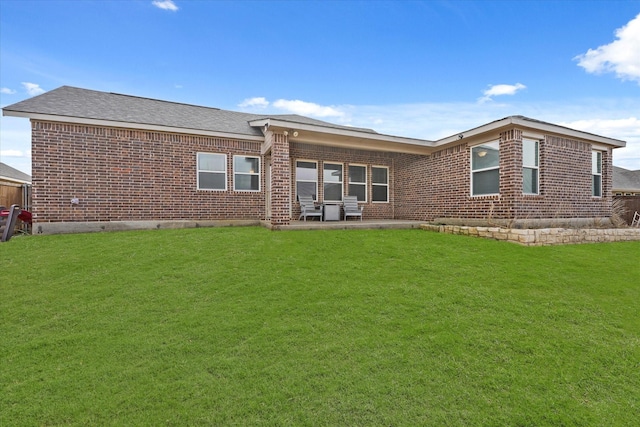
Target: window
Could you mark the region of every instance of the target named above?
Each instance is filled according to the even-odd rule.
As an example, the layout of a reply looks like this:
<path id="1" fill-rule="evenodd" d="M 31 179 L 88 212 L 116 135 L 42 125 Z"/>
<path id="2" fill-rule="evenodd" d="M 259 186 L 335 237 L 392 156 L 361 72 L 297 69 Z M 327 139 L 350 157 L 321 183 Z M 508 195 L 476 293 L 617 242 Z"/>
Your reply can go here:
<path id="1" fill-rule="evenodd" d="M 389 202 L 389 193 L 388 189 L 389 185 L 389 179 L 388 168 L 386 167 L 372 166 L 372 202 Z"/>
<path id="2" fill-rule="evenodd" d="M 317 184 L 318 180 L 317 167 L 317 163 L 310 161 L 296 161 L 296 194 L 298 198 L 301 196 L 310 196 L 317 201 Z"/>
<path id="3" fill-rule="evenodd" d="M 343 167 L 342 164 L 332 163 L 324 163 L 323 167 L 324 201 L 341 201 L 343 192 L 343 175 L 342 171 Z"/>
<path id="4" fill-rule="evenodd" d="M 602 153 L 597 151 L 592 151 L 592 195 L 595 197 L 602 197 Z"/>
<path id="5" fill-rule="evenodd" d="M 348 165 L 349 177 L 349 195 L 356 196 L 359 202 L 366 202 L 367 198 L 366 196 L 367 192 L 367 170 L 366 166 L 356 165 Z"/>
<path id="6" fill-rule="evenodd" d="M 234 191 L 260 191 L 260 157 L 244 156 L 234 156 Z"/>
<path id="7" fill-rule="evenodd" d="M 200 190 L 227 190 L 227 179 L 226 177 L 227 161 L 226 155 L 222 154 L 202 153 L 197 153 L 197 188 Z"/>
<path id="8" fill-rule="evenodd" d="M 523 142 L 523 192 L 526 194 L 539 194 L 539 145 L 538 141 L 524 139 Z"/>
<path id="9" fill-rule="evenodd" d="M 499 142 L 496 141 L 472 147 L 471 152 L 471 159 L 472 173 L 471 177 L 472 187 L 472 196 L 485 195 L 490 195 L 499 194 Z"/>

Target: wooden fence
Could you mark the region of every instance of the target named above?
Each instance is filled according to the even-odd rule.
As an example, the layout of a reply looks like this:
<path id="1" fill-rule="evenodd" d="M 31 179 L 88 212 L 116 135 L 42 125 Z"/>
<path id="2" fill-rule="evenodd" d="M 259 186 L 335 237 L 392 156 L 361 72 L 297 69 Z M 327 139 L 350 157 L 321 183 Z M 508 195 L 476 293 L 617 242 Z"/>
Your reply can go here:
<path id="1" fill-rule="evenodd" d="M 23 194 L 23 186 L 19 184 L 12 184 L 2 182 L 4 183 L 0 183 L 0 206 L 8 207 L 14 204 L 18 204 L 20 207 L 24 207 Z"/>

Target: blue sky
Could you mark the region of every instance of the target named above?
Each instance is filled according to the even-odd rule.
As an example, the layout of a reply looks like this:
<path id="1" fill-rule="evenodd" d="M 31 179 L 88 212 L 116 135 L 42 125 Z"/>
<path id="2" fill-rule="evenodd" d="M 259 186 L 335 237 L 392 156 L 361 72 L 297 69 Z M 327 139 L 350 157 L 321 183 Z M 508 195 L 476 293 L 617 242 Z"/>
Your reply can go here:
<path id="1" fill-rule="evenodd" d="M 301 114 L 336 123 L 372 128 L 382 133 L 435 140 L 511 115 L 522 115 L 628 141 L 626 148 L 614 150 L 614 165 L 640 170 L 640 1 L 198 1 L 174 0 L 60 1 L 0 0 L 0 106 L 5 106 L 57 87 L 67 85 L 240 111 Z M 0 160 L 25 172 L 31 173 L 29 120 L 4 116 L 0 123 Z"/>

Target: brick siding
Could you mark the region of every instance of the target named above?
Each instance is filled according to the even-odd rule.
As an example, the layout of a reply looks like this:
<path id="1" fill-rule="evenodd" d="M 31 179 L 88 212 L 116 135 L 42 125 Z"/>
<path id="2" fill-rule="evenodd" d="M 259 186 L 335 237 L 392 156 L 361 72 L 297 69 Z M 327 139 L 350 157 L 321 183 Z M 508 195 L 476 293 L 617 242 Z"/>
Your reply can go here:
<path id="1" fill-rule="evenodd" d="M 264 192 L 233 192 L 233 154 L 260 156 L 260 142 L 116 128 L 32 121 L 33 200 L 34 222 L 81 221 L 171 220 L 186 219 L 214 220 L 219 219 L 264 219 Z M 196 152 L 222 153 L 227 155 L 227 191 L 197 190 Z M 79 205 L 72 205 L 71 198 L 79 199 Z M 262 157 L 261 168 L 265 164 Z"/>
<path id="2" fill-rule="evenodd" d="M 610 148 L 603 152 L 602 197 L 592 197 L 591 153 L 593 147 L 587 143 L 548 135 L 540 142 L 539 181 L 540 190 L 538 195 L 525 195 L 522 191 L 522 133 L 516 129 L 501 133 L 500 144 L 500 196 L 470 196 L 470 146 L 464 143 L 435 152 L 431 156 L 399 155 L 396 160 L 396 218 L 431 221 L 437 218 L 508 219 L 570 218 L 609 217 L 611 210 L 612 161 Z"/>
<path id="3" fill-rule="evenodd" d="M 322 168 L 325 162 L 342 163 L 344 194 L 348 194 L 348 164 L 367 165 L 367 202 L 363 203 L 365 219 L 401 219 L 431 221 L 437 218 L 514 219 L 593 217 L 610 216 L 612 171 L 611 148 L 603 152 L 603 198 L 591 197 L 591 145 L 584 142 L 548 135 L 540 142 L 540 195 L 522 195 L 522 132 L 515 128 L 500 134 L 500 196 L 470 196 L 470 146 L 465 142 L 439 150 L 428 156 L 339 148 L 291 141 L 283 134 L 267 132 L 266 139 L 272 150 L 266 157 L 261 154 L 261 142 L 171 133 L 48 122 L 33 120 L 32 124 L 33 188 L 34 222 L 83 221 L 191 220 L 263 219 L 267 217 L 265 172 L 267 162 L 271 164 L 270 195 L 272 225 L 284 225 L 299 217 L 299 205 L 295 198 L 295 160 L 316 160 L 318 167 L 318 199 L 323 200 Z M 197 190 L 197 152 L 223 153 L 227 155 L 227 191 Z M 261 192 L 237 192 L 233 190 L 233 155 L 255 155 L 261 158 Z M 389 167 L 389 203 L 375 203 L 371 201 L 371 166 Z M 78 206 L 71 203 L 72 197 L 80 200 Z"/>
<path id="4" fill-rule="evenodd" d="M 348 168 L 350 164 L 367 167 L 367 202 L 358 204 L 365 207 L 363 213 L 365 219 L 394 219 L 394 197 L 393 186 L 394 155 L 389 153 L 361 150 L 340 148 L 302 143 L 292 142 L 290 150 L 291 160 L 291 181 L 292 185 L 291 202 L 293 209 L 293 217 L 297 219 L 300 214 L 300 206 L 296 200 L 295 187 L 295 165 L 297 160 L 317 161 L 318 171 L 318 199 L 321 203 L 324 199 L 322 166 L 326 162 L 343 164 L 343 194 L 349 195 L 349 175 Z M 385 166 L 389 168 L 389 203 L 372 202 L 371 186 L 372 178 L 372 166 Z"/>

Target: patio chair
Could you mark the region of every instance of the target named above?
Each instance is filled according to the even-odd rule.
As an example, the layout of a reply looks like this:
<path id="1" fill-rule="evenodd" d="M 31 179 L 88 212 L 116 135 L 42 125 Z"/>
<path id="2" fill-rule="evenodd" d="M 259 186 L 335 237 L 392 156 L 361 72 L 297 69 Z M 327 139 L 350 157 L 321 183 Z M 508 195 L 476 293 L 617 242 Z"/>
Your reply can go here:
<path id="1" fill-rule="evenodd" d="M 13 234 L 18 216 L 22 211 L 16 203 L 9 208 L 7 217 L 0 215 L 0 242 L 4 242 L 10 240 Z"/>
<path id="2" fill-rule="evenodd" d="M 358 206 L 357 196 L 344 196 L 343 204 L 344 216 L 344 220 L 346 221 L 348 216 L 353 216 L 360 217 L 360 221 L 362 221 L 363 207 Z"/>
<path id="3" fill-rule="evenodd" d="M 299 196 L 299 200 L 301 211 L 299 219 L 304 218 L 305 223 L 307 217 L 319 217 L 321 222 L 323 218 L 323 212 L 321 207 L 315 205 L 313 197 L 309 196 Z"/>
<path id="4" fill-rule="evenodd" d="M 640 227 L 640 214 L 637 210 L 634 214 L 631 225 L 631 227 Z"/>

